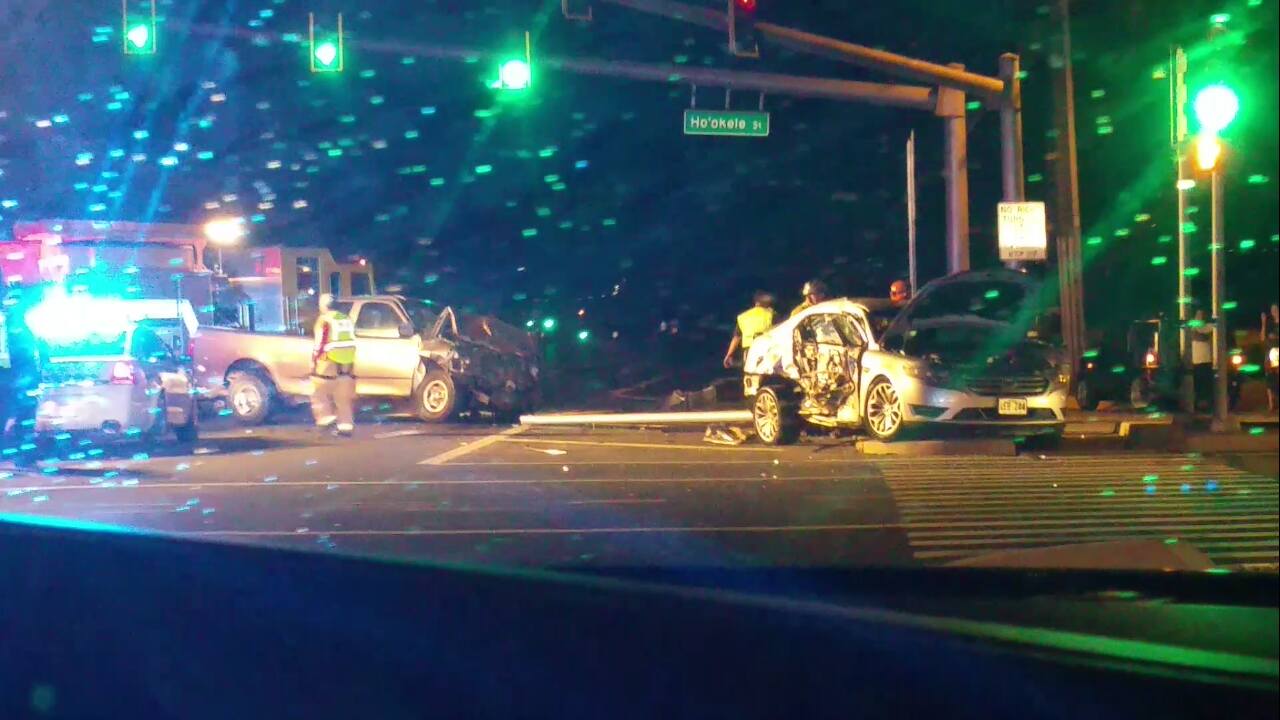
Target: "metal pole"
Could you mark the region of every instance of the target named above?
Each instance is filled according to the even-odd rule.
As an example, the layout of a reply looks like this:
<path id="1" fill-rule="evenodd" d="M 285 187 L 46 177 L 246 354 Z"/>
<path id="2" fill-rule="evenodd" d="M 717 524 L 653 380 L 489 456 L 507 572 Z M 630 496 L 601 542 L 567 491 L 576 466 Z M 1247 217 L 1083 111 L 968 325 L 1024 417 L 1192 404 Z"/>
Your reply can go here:
<path id="1" fill-rule="evenodd" d="M 844 62 L 927 83 L 950 87 L 991 100 L 998 98 L 1005 91 L 1002 82 L 997 79 L 966 71 L 953 65 L 943 66 L 938 64 L 765 22 L 757 22 L 755 26 L 758 33 L 774 43 L 800 52 L 834 59 Z M 602 0 L 607 3 L 717 30 L 728 30 L 727 14 L 707 8 L 671 0 Z"/>
<path id="2" fill-rule="evenodd" d="M 1220 159 L 1211 174 L 1212 217 L 1212 243 L 1211 247 L 1212 269 L 1212 302 L 1214 321 L 1214 355 L 1213 359 L 1215 371 L 1214 406 L 1212 429 L 1216 432 L 1228 431 L 1228 362 L 1226 324 L 1222 305 L 1225 286 L 1225 261 L 1224 200 L 1222 163 Z"/>
<path id="3" fill-rule="evenodd" d="M 1086 335 L 1083 295 L 1083 266 L 1079 193 L 1077 139 L 1074 106 L 1074 87 L 1069 0 L 1060 0 L 1056 5 L 1061 32 L 1062 71 L 1055 74 L 1055 90 L 1058 96 L 1057 110 L 1061 113 L 1058 123 L 1058 209 L 1059 261 L 1060 306 L 1062 313 L 1062 331 L 1072 365 L 1077 365 L 1085 349 Z M 1016 132 L 1021 140 L 1020 111 L 1016 123 Z M 1008 67 L 1016 81 L 1017 66 Z M 1020 169 L 1022 165 L 1020 156 L 1017 163 Z M 1020 81 L 1016 90 L 1020 93 Z"/>
<path id="4" fill-rule="evenodd" d="M 1189 238 L 1184 229 L 1187 216 L 1187 191 L 1183 187 L 1184 180 L 1188 178 L 1185 143 L 1188 134 L 1185 110 L 1187 95 L 1185 80 L 1187 65 L 1186 55 L 1180 46 L 1173 51 L 1170 70 L 1171 96 L 1170 140 L 1174 152 L 1177 183 L 1177 246 L 1178 251 L 1177 310 L 1179 325 L 1179 355 L 1181 367 L 1180 388 L 1180 408 L 1185 412 L 1193 412 L 1195 403 L 1191 356 L 1191 342 L 1188 323 L 1191 318 L 1191 295 L 1190 280 L 1186 272 L 1190 261 Z"/>
<path id="5" fill-rule="evenodd" d="M 946 187 L 947 222 L 946 226 L 948 275 L 968 270 L 970 265 L 967 153 L 966 95 L 961 91 L 944 87 L 938 89 L 936 114 L 944 119 L 944 176 Z M 953 63 L 950 67 L 963 69 L 963 65 Z"/>
<path id="6" fill-rule="evenodd" d="M 999 56 L 1000 74 L 1005 89 L 1000 102 L 1002 187 L 1005 202 L 1020 202 L 1025 200 L 1025 192 L 1023 162 L 1021 105 L 1019 71 L 1020 66 L 1019 57 L 1015 54 L 1007 53 Z"/>
<path id="7" fill-rule="evenodd" d="M 909 135 L 906 150 L 906 182 L 907 204 L 908 242 L 908 282 L 913 297 L 917 288 L 916 220 L 915 146 L 914 129 Z"/>
<path id="8" fill-rule="evenodd" d="M 804 97 L 866 102 L 870 104 L 930 111 L 936 108 L 936 91 L 930 87 L 863 82 L 831 78 L 795 76 L 771 73 L 729 71 L 670 64 L 652 64 L 559 56 L 539 55 L 539 67 L 577 74 L 622 78 L 668 84 L 683 83 L 709 87 L 727 87 L 735 90 Z M 472 62 L 479 60 L 500 60 L 505 56 L 499 51 L 441 44 L 373 41 L 361 41 L 357 46 L 364 51 L 388 53 L 405 56 Z M 188 24 L 175 21 L 170 23 L 195 35 L 206 37 L 236 37 L 251 39 L 262 35 L 255 30 L 228 29 L 220 25 Z"/>

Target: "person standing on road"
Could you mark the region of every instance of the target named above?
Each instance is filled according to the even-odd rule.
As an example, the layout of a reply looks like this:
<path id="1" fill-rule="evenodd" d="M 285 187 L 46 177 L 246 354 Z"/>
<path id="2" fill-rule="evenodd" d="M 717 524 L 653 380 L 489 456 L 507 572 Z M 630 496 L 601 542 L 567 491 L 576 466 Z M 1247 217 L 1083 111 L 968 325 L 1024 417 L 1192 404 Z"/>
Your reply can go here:
<path id="1" fill-rule="evenodd" d="M 1196 406 L 1212 407 L 1212 396 L 1214 381 L 1212 340 L 1214 329 L 1208 322 L 1205 309 L 1196 310 L 1191 331 L 1192 378 Z"/>
<path id="2" fill-rule="evenodd" d="M 1261 315 L 1261 324 L 1260 337 L 1265 355 L 1264 362 L 1267 377 L 1268 407 L 1268 412 L 1275 412 L 1277 408 L 1277 400 L 1280 393 L 1280 363 L 1280 351 L 1276 350 L 1280 347 L 1280 304 L 1272 302 L 1269 312 Z"/>
<path id="3" fill-rule="evenodd" d="M 911 294 L 908 283 L 900 279 L 892 282 L 889 291 L 889 296 L 891 304 L 895 309 L 900 309 L 910 302 Z"/>
<path id="4" fill-rule="evenodd" d="M 311 405 L 316 426 L 323 429 L 333 427 L 339 436 L 350 436 L 354 430 L 355 377 L 353 372 L 356 349 L 353 323 L 347 315 L 333 308 L 333 295 L 325 294 L 319 298 L 319 316 L 315 322 L 312 378 L 313 390 Z"/>
<path id="5" fill-rule="evenodd" d="M 773 307 L 774 297 L 766 291 L 757 291 L 753 297 L 753 307 L 739 314 L 736 319 L 735 330 L 723 361 L 723 365 L 726 369 L 736 366 L 741 366 L 745 358 L 746 352 L 756 337 L 768 330 L 774 324 L 775 316 Z"/>
<path id="6" fill-rule="evenodd" d="M 802 290 L 803 301 L 792 310 L 790 314 L 792 317 L 810 307 L 828 299 L 828 287 L 820 280 L 814 279 L 805 283 Z"/>

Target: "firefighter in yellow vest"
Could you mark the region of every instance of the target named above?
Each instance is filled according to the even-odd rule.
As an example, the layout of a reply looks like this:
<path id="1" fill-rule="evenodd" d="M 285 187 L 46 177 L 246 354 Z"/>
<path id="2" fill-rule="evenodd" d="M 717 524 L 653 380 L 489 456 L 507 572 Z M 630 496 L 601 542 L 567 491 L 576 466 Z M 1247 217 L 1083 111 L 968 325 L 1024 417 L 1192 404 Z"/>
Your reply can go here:
<path id="1" fill-rule="evenodd" d="M 320 314 L 315 323 L 312 378 L 313 390 L 311 405 L 316 426 L 320 428 L 334 428 L 337 435 L 350 436 L 354 430 L 355 377 L 353 373 L 356 347 L 353 321 L 346 315 L 333 308 L 333 295 L 323 294 L 319 301 Z"/>
<path id="2" fill-rule="evenodd" d="M 723 362 L 725 368 L 741 365 L 747 350 L 755 339 L 774 325 L 773 296 L 763 291 L 757 291 L 754 296 L 754 303 L 753 307 L 739 314 L 736 319 L 735 330 Z M 741 348 L 741 354 L 737 353 Z"/>
<path id="3" fill-rule="evenodd" d="M 820 280 L 816 279 L 806 282 L 802 288 L 801 292 L 803 299 L 802 303 L 793 308 L 789 316 L 792 317 L 814 305 L 825 301 L 829 299 L 828 290 L 826 284 Z"/>

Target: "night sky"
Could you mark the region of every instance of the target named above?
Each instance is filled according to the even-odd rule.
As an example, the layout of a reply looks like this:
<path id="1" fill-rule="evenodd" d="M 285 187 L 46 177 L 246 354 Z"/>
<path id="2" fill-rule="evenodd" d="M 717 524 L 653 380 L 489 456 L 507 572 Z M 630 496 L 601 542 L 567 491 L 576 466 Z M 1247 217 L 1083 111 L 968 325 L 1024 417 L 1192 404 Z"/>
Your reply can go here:
<path id="1" fill-rule="evenodd" d="M 892 81 L 847 65 L 780 52 L 766 44 L 760 61 L 730 58 L 722 34 L 601 4 L 586 27 L 561 18 L 558 2 L 256 0 L 252 2 L 160 2 L 159 54 L 127 58 L 121 51 L 120 4 L 109 0 L 30 0 L 0 9 L 0 235 L 9 236 L 12 221 L 56 217 L 196 223 L 225 214 L 250 217 L 252 242 L 320 245 L 373 259 L 383 288 L 499 313 L 514 322 L 554 314 L 566 334 L 587 326 L 602 342 L 618 330 L 621 340 L 650 338 L 663 320 L 677 319 L 687 336 L 723 343 L 733 316 L 757 286 L 774 290 L 789 305 L 806 276 L 824 276 L 840 293 L 884 295 L 889 281 L 906 274 L 903 145 L 912 128 L 919 136 L 921 277 L 944 271 L 940 122 L 924 113 L 768 95 L 773 131 L 767 139 L 682 137 L 681 116 L 692 95 L 686 84 L 657 84 L 541 70 L 538 53 Z M 1227 137 L 1233 146 L 1228 177 L 1229 284 L 1250 327 L 1277 288 L 1277 1 L 1181 2 L 1082 0 L 1075 4 L 1074 35 L 1078 133 L 1091 324 L 1101 326 L 1172 307 L 1176 266 L 1173 170 L 1168 147 L 1168 85 L 1153 74 L 1167 60 L 1169 45 L 1202 46 L 1213 12 L 1229 12 L 1230 47 L 1218 51 L 1246 105 Z M 1023 55 L 1028 198 L 1053 200 L 1051 57 L 1057 33 L 1044 7 L 1028 2 L 761 0 L 760 18 L 994 75 L 1001 51 Z M 975 266 L 991 262 L 999 187 L 998 116 L 973 106 L 969 117 L 972 238 Z M 515 54 L 527 29 L 534 40 L 534 88 L 516 97 L 489 89 L 497 63 L 430 58 L 444 48 Z M 307 12 L 323 24 L 343 12 L 348 36 L 344 73 L 312 74 L 307 63 Z M 1207 255 L 1208 203 L 1202 187 L 1194 192 L 1197 255 Z M 723 107 L 723 90 L 699 88 L 699 107 Z M 755 108 L 758 95 L 734 93 L 733 107 Z"/>

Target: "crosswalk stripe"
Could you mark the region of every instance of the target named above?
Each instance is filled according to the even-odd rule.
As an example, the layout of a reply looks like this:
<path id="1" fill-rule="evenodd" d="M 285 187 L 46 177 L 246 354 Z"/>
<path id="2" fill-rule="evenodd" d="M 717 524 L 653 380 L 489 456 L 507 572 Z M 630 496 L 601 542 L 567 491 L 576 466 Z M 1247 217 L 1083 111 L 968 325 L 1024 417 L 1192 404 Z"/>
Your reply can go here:
<path id="1" fill-rule="evenodd" d="M 1280 551 L 1280 494 L 1276 480 L 1236 468 L 1220 461 L 1196 456 L 1155 456 L 1031 458 L 1026 456 L 1010 459 L 944 458 L 924 463 L 885 463 L 880 470 L 890 490 L 916 559 L 939 562 L 994 552 L 1130 539 L 1176 539 L 1200 549 L 1217 563 L 1235 564 L 1276 559 Z"/>

